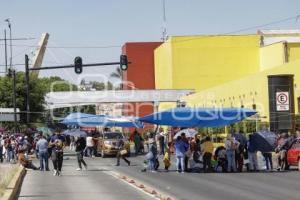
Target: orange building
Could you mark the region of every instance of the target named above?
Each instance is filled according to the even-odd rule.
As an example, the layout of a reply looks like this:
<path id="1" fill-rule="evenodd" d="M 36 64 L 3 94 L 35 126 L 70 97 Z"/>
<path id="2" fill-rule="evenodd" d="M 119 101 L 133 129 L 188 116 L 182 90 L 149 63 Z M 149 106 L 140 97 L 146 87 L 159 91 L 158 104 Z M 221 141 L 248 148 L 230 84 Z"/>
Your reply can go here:
<path id="1" fill-rule="evenodd" d="M 163 43 L 159 42 L 131 42 L 129 43 L 125 43 L 122 48 L 122 53 L 128 56 L 128 60 L 130 63 L 128 69 L 123 74 L 123 90 L 155 89 L 154 59 L 154 50 Z M 153 113 L 153 103 L 148 103 L 128 103 L 124 105 L 123 110 L 123 115 L 128 116 L 144 116 Z"/>

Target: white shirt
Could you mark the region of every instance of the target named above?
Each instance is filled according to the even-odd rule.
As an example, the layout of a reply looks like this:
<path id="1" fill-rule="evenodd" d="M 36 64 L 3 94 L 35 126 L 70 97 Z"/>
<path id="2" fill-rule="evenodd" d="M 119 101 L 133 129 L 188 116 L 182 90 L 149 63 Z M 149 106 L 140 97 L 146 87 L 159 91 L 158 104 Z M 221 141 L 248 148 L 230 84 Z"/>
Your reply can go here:
<path id="1" fill-rule="evenodd" d="M 91 136 L 88 136 L 86 139 L 86 145 L 89 147 L 93 147 L 94 146 L 93 139 Z"/>

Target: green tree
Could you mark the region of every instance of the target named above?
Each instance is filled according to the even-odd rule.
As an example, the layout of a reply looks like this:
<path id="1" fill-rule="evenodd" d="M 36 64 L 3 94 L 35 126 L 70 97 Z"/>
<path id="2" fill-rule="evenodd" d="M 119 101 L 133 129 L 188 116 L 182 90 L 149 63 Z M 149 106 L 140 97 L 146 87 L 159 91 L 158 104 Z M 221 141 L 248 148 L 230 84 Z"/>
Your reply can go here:
<path id="1" fill-rule="evenodd" d="M 35 74 L 30 74 L 30 82 L 29 86 L 30 90 L 30 107 L 31 115 L 30 113 L 31 122 L 41 122 L 45 121 L 44 116 L 45 107 L 44 109 L 45 100 L 44 97 L 47 92 L 54 91 L 62 91 L 77 90 L 76 86 L 66 81 L 59 77 L 39 78 Z M 0 78 L 0 107 L 4 108 L 7 107 L 13 108 L 13 104 L 12 97 L 13 99 L 12 84 L 12 79 L 6 76 Z M 21 112 L 24 112 L 26 109 L 26 91 L 25 76 L 24 72 L 16 72 L 16 107 L 20 109 Z M 26 114 L 20 114 L 20 122 L 25 124 Z"/>

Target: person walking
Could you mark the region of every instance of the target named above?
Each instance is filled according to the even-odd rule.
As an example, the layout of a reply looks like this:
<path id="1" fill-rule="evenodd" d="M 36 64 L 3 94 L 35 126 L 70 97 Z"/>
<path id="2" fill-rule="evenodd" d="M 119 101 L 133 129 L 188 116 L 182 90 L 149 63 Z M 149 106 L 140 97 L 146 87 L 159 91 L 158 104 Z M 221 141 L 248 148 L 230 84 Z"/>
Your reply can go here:
<path id="1" fill-rule="evenodd" d="M 203 171 L 206 172 L 210 172 L 211 170 L 211 160 L 214 149 L 213 143 L 211 142 L 211 138 L 208 136 L 207 136 L 204 143 L 202 143 L 201 147 L 203 155 Z"/>
<path id="2" fill-rule="evenodd" d="M 63 161 L 63 153 L 65 138 L 63 135 L 62 136 L 59 130 L 58 130 L 55 135 L 51 137 L 50 145 L 52 146 L 52 159 L 54 170 L 54 176 L 61 176 L 61 173 Z"/>
<path id="3" fill-rule="evenodd" d="M 231 172 L 231 171 L 235 172 L 237 171 L 236 167 L 235 156 L 235 151 L 238 147 L 239 143 L 229 134 L 227 137 L 226 141 L 225 139 L 225 144 L 227 160 L 228 165 L 227 168 L 227 172 Z"/>
<path id="4" fill-rule="evenodd" d="M 185 155 L 188 149 L 188 144 L 184 141 L 182 140 L 181 136 L 178 136 L 175 143 L 175 148 L 176 160 L 177 172 L 185 173 L 183 172 L 186 170 L 184 161 Z"/>
<path id="5" fill-rule="evenodd" d="M 42 171 L 46 170 L 44 171 L 49 171 L 48 158 L 48 142 L 45 138 L 45 136 L 41 135 L 39 136 L 40 138 L 36 144 L 36 148 L 38 152 L 38 156 L 40 161 L 40 170 Z"/>
<path id="6" fill-rule="evenodd" d="M 79 167 L 75 170 L 80 171 L 82 170 L 82 166 L 82 164 L 81 166 L 82 163 L 87 171 L 87 165 L 83 158 L 83 154 L 84 154 L 83 152 L 86 146 L 86 142 L 84 138 L 82 137 L 80 137 L 75 140 L 75 138 L 74 139 L 75 141 L 74 142 L 75 149 L 77 157 L 78 166 Z"/>
<path id="7" fill-rule="evenodd" d="M 129 167 L 130 165 L 130 161 L 126 158 L 126 154 L 129 153 L 125 148 L 125 144 L 122 138 L 118 138 L 117 144 L 116 146 L 118 150 L 117 154 L 116 158 L 117 156 L 117 162 L 116 166 L 120 166 L 120 159 L 122 158 L 128 165 Z"/>

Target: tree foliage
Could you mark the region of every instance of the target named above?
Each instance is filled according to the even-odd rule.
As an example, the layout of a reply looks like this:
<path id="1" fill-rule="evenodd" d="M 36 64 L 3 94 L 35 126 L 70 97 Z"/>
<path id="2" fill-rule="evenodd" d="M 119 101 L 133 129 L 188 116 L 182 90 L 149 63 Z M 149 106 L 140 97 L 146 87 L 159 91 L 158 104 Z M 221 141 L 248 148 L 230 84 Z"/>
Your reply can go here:
<path id="1" fill-rule="evenodd" d="M 45 100 L 44 98 L 45 94 L 51 91 L 62 91 L 77 90 L 76 86 L 66 81 L 59 77 L 39 78 L 35 74 L 30 74 L 30 81 L 29 85 L 30 97 L 30 111 L 32 112 L 30 115 L 32 122 L 39 122 L 43 121 L 45 108 L 44 109 Z M 5 76 L 0 78 L 0 108 L 13 108 L 13 82 L 12 78 Z M 16 106 L 22 112 L 26 111 L 26 95 L 25 72 L 16 72 Z M 20 117 L 21 123 L 25 121 L 26 114 L 21 114 Z"/>

